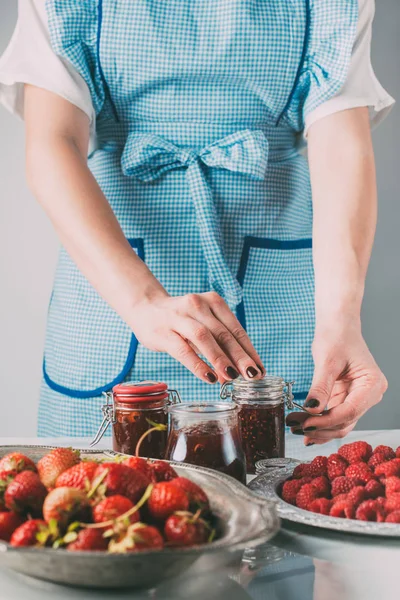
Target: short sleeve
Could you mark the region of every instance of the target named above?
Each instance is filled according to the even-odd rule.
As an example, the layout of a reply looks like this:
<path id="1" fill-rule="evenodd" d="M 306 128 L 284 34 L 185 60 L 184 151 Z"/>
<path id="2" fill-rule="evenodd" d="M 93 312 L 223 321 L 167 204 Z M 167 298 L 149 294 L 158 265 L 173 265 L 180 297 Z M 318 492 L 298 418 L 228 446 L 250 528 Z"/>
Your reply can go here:
<path id="1" fill-rule="evenodd" d="M 45 89 L 62 97 L 79 108 L 87 114 L 93 126 L 95 119 L 95 114 L 90 92 L 85 80 L 80 75 L 68 62 L 56 55 L 51 46 L 48 28 L 45 4 L 43 0 L 19 0 L 17 25 L 11 40 L 0 60 L 0 103 L 13 113 L 22 118 L 24 111 L 24 84 L 30 84 Z"/>
<path id="2" fill-rule="evenodd" d="M 309 0 L 309 10 L 304 49 L 304 60 L 300 61 L 297 81 L 292 93 L 285 117 L 298 132 L 303 131 L 309 115 L 321 105 L 337 95 L 345 83 L 349 71 L 353 47 L 355 42 L 358 20 L 358 0 Z"/>
<path id="3" fill-rule="evenodd" d="M 305 136 L 311 125 L 320 119 L 340 111 L 360 107 L 369 107 L 371 126 L 375 127 L 388 115 L 395 102 L 382 86 L 375 75 L 371 62 L 371 50 L 372 26 L 375 13 L 375 0 L 359 0 L 359 14 L 356 38 L 353 48 L 348 75 L 344 84 L 338 93 L 331 99 L 321 104 L 314 110 L 308 112 L 305 121 Z"/>
<path id="4" fill-rule="evenodd" d="M 103 108 L 105 100 L 105 92 L 101 67 L 99 62 L 97 49 L 99 26 L 98 0 L 46 0 L 46 6 L 51 44 L 56 54 L 69 62 L 85 81 L 89 89 L 96 116 L 100 113 Z"/>

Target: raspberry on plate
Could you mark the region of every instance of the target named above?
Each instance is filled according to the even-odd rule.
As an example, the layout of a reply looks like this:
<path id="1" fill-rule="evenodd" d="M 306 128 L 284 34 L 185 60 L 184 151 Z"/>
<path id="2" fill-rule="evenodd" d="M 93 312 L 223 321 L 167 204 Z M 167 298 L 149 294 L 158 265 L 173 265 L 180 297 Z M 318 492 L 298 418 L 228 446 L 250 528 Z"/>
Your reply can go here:
<path id="1" fill-rule="evenodd" d="M 365 493 L 368 499 L 375 499 L 379 497 L 381 497 L 385 495 L 385 489 L 381 482 L 371 479 L 366 485 L 364 489 L 365 489 Z M 399 490 L 400 492 L 400 487 Z"/>
<path id="2" fill-rule="evenodd" d="M 386 507 L 386 512 L 389 513 L 400 510 L 400 493 L 392 493 L 386 500 L 385 509 Z"/>
<path id="3" fill-rule="evenodd" d="M 383 481 L 387 478 L 391 476 L 400 476 L 400 459 L 396 458 L 378 465 L 375 470 L 375 475 Z"/>
<path id="4" fill-rule="evenodd" d="M 400 458 L 400 446 L 396 449 L 395 454 L 396 452 L 396 457 L 399 458 Z"/>
<path id="5" fill-rule="evenodd" d="M 374 472 L 376 468 L 376 467 L 381 464 L 388 461 L 389 459 L 385 455 L 385 454 L 378 452 L 379 453 L 374 453 L 369 460 L 367 464 Z"/>
<path id="6" fill-rule="evenodd" d="M 378 500 L 367 500 L 360 504 L 356 512 L 356 518 L 357 520 L 377 522 L 385 522 L 385 512 L 383 508 L 377 501 Z"/>
<path id="7" fill-rule="evenodd" d="M 306 476 L 317 477 L 327 474 L 327 465 L 328 461 L 327 457 L 323 456 L 316 456 L 308 466 L 306 470 Z"/>
<path id="8" fill-rule="evenodd" d="M 347 497 L 333 503 L 329 515 L 335 517 L 340 518 L 344 518 L 353 519 L 355 514 L 355 508 L 352 502 Z"/>
<path id="9" fill-rule="evenodd" d="M 395 523 L 400 524 L 400 510 L 392 512 L 386 517 L 386 518 L 385 522 L 390 523 Z"/>
<path id="10" fill-rule="evenodd" d="M 386 458 L 386 460 L 390 460 L 396 458 L 396 454 L 394 450 L 390 447 L 385 445 L 379 445 L 374 449 L 373 454 L 383 454 Z"/>
<path id="11" fill-rule="evenodd" d="M 352 463 L 346 470 L 346 477 L 356 479 L 361 485 L 361 483 L 365 484 L 369 481 L 374 478 L 374 475 L 366 463 L 362 462 L 358 462 L 356 463 Z"/>
<path id="12" fill-rule="evenodd" d="M 302 486 L 296 497 L 296 503 L 297 507 L 303 509 L 307 510 L 312 501 L 316 499 L 321 496 L 321 493 L 314 487 L 312 483 L 309 483 Z"/>
<path id="13" fill-rule="evenodd" d="M 332 481 L 338 477 L 345 475 L 345 472 L 348 466 L 348 462 L 344 458 L 338 454 L 333 454 L 328 458 L 327 469 L 328 478 Z"/>
<path id="14" fill-rule="evenodd" d="M 310 482 L 310 478 L 304 478 L 302 479 L 294 479 L 285 481 L 282 488 L 282 497 L 284 501 L 292 505 L 296 505 L 296 498 L 297 494 L 303 485 Z"/>
<path id="15" fill-rule="evenodd" d="M 301 464 L 296 466 L 293 472 L 292 477 L 294 479 L 301 479 L 304 477 L 308 476 L 308 471 L 309 465 L 307 464 Z"/>
<path id="16" fill-rule="evenodd" d="M 321 496 L 329 497 L 330 495 L 331 490 L 331 486 L 329 481 L 326 476 L 323 475 L 316 478 L 311 481 L 312 485 L 320 492 Z"/>
<path id="17" fill-rule="evenodd" d="M 395 476 L 391 476 L 386 479 L 385 482 L 386 496 L 388 497 L 396 493 L 400 493 L 400 477 Z M 379 494 L 382 495 L 384 494 Z"/>
<path id="18" fill-rule="evenodd" d="M 345 476 L 343 477 L 339 477 L 335 479 L 332 483 L 332 488 L 331 492 L 333 497 L 337 496 L 340 494 L 346 494 L 352 489 L 358 485 L 358 481 L 359 480 Z"/>
<path id="19" fill-rule="evenodd" d="M 363 501 L 367 499 L 366 488 L 366 487 L 361 486 L 357 486 L 353 488 L 352 488 L 348 494 L 348 498 L 350 502 L 355 506 L 353 507 L 358 507 Z"/>
<path id="20" fill-rule="evenodd" d="M 332 500 L 331 500 L 327 498 L 318 498 L 314 500 L 313 500 L 308 507 L 308 510 L 312 512 L 325 515 L 329 515 L 330 514 L 330 510 L 332 506 Z"/>
<path id="21" fill-rule="evenodd" d="M 372 454 L 372 449 L 371 445 L 363 441 L 359 441 L 343 445 L 337 452 L 350 463 L 367 462 Z"/>

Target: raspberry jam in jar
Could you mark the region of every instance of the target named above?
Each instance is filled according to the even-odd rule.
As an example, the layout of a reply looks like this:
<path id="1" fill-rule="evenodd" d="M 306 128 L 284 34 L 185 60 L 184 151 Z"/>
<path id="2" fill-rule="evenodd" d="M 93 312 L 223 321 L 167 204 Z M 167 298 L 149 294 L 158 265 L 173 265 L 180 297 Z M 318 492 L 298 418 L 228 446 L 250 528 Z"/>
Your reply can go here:
<path id="1" fill-rule="evenodd" d="M 168 407 L 178 396 L 177 392 L 169 391 L 166 383 L 148 381 L 123 383 L 114 387 L 112 391 L 107 393 L 107 404 L 103 406 L 104 420 L 92 445 L 99 441 L 109 424 L 112 423 L 112 432 L 113 450 L 125 454 L 136 455 L 159 459 L 164 458 L 167 437 L 168 415 Z"/>
<path id="2" fill-rule="evenodd" d="M 280 458 L 285 456 L 285 401 L 291 402 L 292 398 L 291 388 L 292 384 L 288 384 L 281 377 L 265 376 L 262 380 L 250 381 L 239 378 L 224 385 L 221 390 L 221 398 L 225 399 L 229 397 L 238 405 L 240 430 L 243 448 L 246 458 L 246 465 L 247 473 L 252 474 L 256 472 L 256 462 L 263 459 Z"/>
<path id="3" fill-rule="evenodd" d="M 240 438 L 238 419 L 238 407 L 233 403 L 202 403 L 184 403 L 169 407 L 170 419 L 170 430 L 165 459 L 211 468 L 231 476 L 245 484 L 245 459 Z"/>

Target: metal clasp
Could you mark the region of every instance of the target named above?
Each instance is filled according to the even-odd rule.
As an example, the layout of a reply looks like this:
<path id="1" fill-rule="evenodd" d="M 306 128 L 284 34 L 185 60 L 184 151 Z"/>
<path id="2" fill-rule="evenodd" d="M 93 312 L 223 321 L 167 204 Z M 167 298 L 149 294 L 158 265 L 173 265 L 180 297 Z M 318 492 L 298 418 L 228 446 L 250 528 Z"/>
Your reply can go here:
<path id="1" fill-rule="evenodd" d="M 170 394 L 169 403 L 169 404 L 173 404 L 182 403 L 181 397 L 178 391 L 176 390 L 168 389 L 168 393 Z"/>
<path id="2" fill-rule="evenodd" d="M 232 397 L 232 383 L 231 381 L 227 381 L 221 386 L 220 393 L 220 399 L 225 400 Z M 230 385 L 230 389 L 228 389 L 229 387 Z"/>
<path id="3" fill-rule="evenodd" d="M 114 396 L 112 392 L 103 392 L 103 394 L 106 398 L 106 404 L 102 406 L 103 419 L 96 434 L 94 438 L 90 443 L 90 447 L 92 447 L 98 443 L 102 438 L 110 425 L 116 423 L 115 414 L 115 407 Z M 112 403 L 110 405 L 109 400 L 111 399 Z"/>

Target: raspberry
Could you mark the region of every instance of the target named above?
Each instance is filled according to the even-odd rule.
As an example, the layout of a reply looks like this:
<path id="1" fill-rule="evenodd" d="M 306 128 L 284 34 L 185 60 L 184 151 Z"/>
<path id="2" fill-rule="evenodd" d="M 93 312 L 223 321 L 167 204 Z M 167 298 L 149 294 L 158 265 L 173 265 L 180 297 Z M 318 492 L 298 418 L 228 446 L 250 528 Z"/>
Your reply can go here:
<path id="1" fill-rule="evenodd" d="M 297 466 L 296 466 L 293 472 L 292 477 L 294 479 L 300 479 L 308 475 L 307 470 L 309 466 L 308 464 L 301 464 Z"/>
<path id="2" fill-rule="evenodd" d="M 338 502 L 335 502 L 331 508 L 330 512 L 330 516 L 341 518 L 346 518 L 350 519 L 354 518 L 355 509 L 353 505 L 348 498 L 344 498 Z"/>
<path id="3" fill-rule="evenodd" d="M 367 462 L 372 454 L 372 447 L 366 442 L 361 441 L 359 442 L 355 442 L 343 445 L 337 452 L 350 463 Z"/>
<path id="4" fill-rule="evenodd" d="M 400 524 L 400 510 L 399 510 L 391 513 L 387 516 L 385 522 L 390 523 L 395 523 Z"/>
<path id="5" fill-rule="evenodd" d="M 400 459 L 397 458 L 381 464 L 376 467 L 375 471 L 375 475 L 379 477 L 383 482 L 387 478 L 393 476 L 400 476 Z"/>
<path id="6" fill-rule="evenodd" d="M 365 484 L 369 481 L 375 477 L 373 473 L 368 466 L 368 465 L 362 462 L 357 462 L 359 463 L 354 463 L 349 466 L 346 470 L 346 477 L 352 478 L 358 480 L 359 484 L 363 483 Z"/>
<path id="7" fill-rule="evenodd" d="M 386 512 L 389 513 L 400 510 L 400 493 L 395 493 L 390 496 L 390 497 L 386 499 L 385 508 L 386 508 Z"/>
<path id="8" fill-rule="evenodd" d="M 328 459 L 327 472 L 328 478 L 332 481 L 338 477 L 344 476 L 348 464 L 346 460 L 338 454 L 332 454 Z"/>
<path id="9" fill-rule="evenodd" d="M 381 522 L 385 522 L 385 512 L 382 506 L 375 500 L 367 500 L 362 503 L 358 506 L 356 513 L 356 519 L 364 521 Z"/>
<path id="10" fill-rule="evenodd" d="M 368 462 L 368 466 L 373 470 L 375 470 L 378 465 L 388 461 L 388 460 L 384 454 L 379 452 L 380 453 L 373 454 L 369 460 Z"/>
<path id="11" fill-rule="evenodd" d="M 297 495 L 296 500 L 296 504 L 299 508 L 307 510 L 312 501 L 320 497 L 320 493 L 311 483 L 303 485 Z"/>
<path id="12" fill-rule="evenodd" d="M 400 458 L 400 446 L 396 449 L 395 454 L 396 452 L 396 457 L 399 458 Z"/>
<path id="13" fill-rule="evenodd" d="M 365 493 L 367 498 L 370 499 L 375 499 L 377 498 L 385 495 L 385 490 L 382 484 L 378 481 L 374 480 L 370 480 L 366 485 L 364 489 L 365 489 Z M 400 487 L 399 490 L 400 492 Z"/>
<path id="14" fill-rule="evenodd" d="M 356 508 L 365 500 L 367 499 L 366 493 L 366 489 L 362 486 L 359 486 L 355 487 L 349 492 L 348 497 L 349 500 L 353 505 Z"/>
<path id="15" fill-rule="evenodd" d="M 346 494 L 352 489 L 358 485 L 358 480 L 351 478 L 347 477 L 339 477 L 335 479 L 332 483 L 332 490 L 331 492 L 334 497 L 340 494 Z"/>
<path id="16" fill-rule="evenodd" d="M 395 476 L 392 476 L 387 478 L 385 482 L 386 492 L 386 496 L 388 497 L 396 493 L 400 493 L 400 478 Z M 382 495 L 384 494 L 379 494 Z"/>
<path id="17" fill-rule="evenodd" d="M 313 460 L 309 466 L 308 464 L 307 475 L 314 477 L 318 477 L 327 474 L 327 468 L 328 458 L 324 456 L 316 456 Z"/>
<path id="18" fill-rule="evenodd" d="M 348 496 L 348 494 L 346 493 L 342 493 L 332 498 L 332 503 L 335 504 L 336 502 L 340 502 L 344 500 L 347 500 Z M 353 489 L 355 489 L 354 487 Z"/>
<path id="19" fill-rule="evenodd" d="M 309 511 L 320 514 L 328 515 L 330 514 L 330 510 L 332 506 L 332 500 L 330 500 L 326 498 L 319 498 L 313 501 L 312 501 L 308 508 Z"/>
<path id="20" fill-rule="evenodd" d="M 319 476 L 311 481 L 312 485 L 319 491 L 321 496 L 329 497 L 331 491 L 331 487 L 329 482 L 326 476 Z"/>
<path id="21" fill-rule="evenodd" d="M 373 455 L 378 454 L 383 454 L 386 458 L 386 460 L 390 460 L 396 458 L 396 454 L 392 448 L 388 446 L 383 445 L 379 445 L 374 449 L 373 454 Z"/>
<path id="22" fill-rule="evenodd" d="M 304 484 L 302 479 L 295 479 L 293 480 L 289 480 L 284 483 L 282 489 L 282 499 L 292 505 L 296 505 L 296 498 L 297 494 L 301 488 Z"/>

